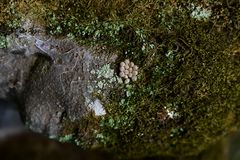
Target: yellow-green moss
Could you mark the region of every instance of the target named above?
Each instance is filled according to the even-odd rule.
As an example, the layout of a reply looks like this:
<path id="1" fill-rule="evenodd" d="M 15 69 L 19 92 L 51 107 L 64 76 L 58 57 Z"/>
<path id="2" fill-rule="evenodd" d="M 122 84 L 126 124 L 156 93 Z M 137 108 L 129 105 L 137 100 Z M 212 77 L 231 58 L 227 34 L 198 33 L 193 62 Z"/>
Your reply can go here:
<path id="1" fill-rule="evenodd" d="M 96 44 L 105 44 L 114 48 L 121 52 L 118 62 L 126 58 L 130 59 L 140 67 L 139 80 L 130 87 L 126 85 L 125 89 L 113 90 L 106 107 L 108 114 L 100 122 L 100 131 L 96 134 L 99 144 L 116 153 L 121 158 L 129 157 L 134 158 L 144 156 L 191 156 L 197 154 L 212 143 L 226 134 L 235 125 L 239 126 L 240 102 L 240 59 L 237 50 L 239 50 L 240 10 L 239 3 L 220 0 L 216 1 L 203 1 L 199 0 L 191 1 L 178 0 L 174 1 L 162 1 L 144 0 L 140 1 L 116 0 L 83 0 L 79 1 L 69 0 L 51 1 L 39 0 L 47 10 L 48 15 L 42 15 L 46 20 L 48 32 L 54 35 L 72 35 L 79 43 Z M 192 13 L 196 11 L 197 7 L 210 13 L 202 19 L 191 17 Z M 165 108 L 176 111 L 179 116 L 172 119 L 164 119 Z"/>

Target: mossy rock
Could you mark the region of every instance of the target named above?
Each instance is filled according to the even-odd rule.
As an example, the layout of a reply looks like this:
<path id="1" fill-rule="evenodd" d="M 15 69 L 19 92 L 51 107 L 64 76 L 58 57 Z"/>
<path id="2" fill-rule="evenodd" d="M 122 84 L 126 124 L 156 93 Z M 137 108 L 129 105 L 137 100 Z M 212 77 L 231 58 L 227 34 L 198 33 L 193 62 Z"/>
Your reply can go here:
<path id="1" fill-rule="evenodd" d="M 108 97 L 105 107 L 107 115 L 96 120 L 100 124 L 96 136 L 96 146 L 103 147 L 107 150 L 115 153 L 121 158 L 137 158 L 147 156 L 167 156 L 186 157 L 196 155 L 208 146 L 224 136 L 234 127 L 239 127 L 240 101 L 240 41 L 239 37 L 240 29 L 240 4 L 236 1 L 203 1 L 197 0 L 189 2 L 183 1 L 115 1 L 111 0 L 105 1 L 77 1 L 69 0 L 60 2 L 39 0 L 49 14 L 41 16 L 46 17 L 49 34 L 74 37 L 78 42 L 91 45 L 100 44 L 108 45 L 121 52 L 119 56 L 119 62 L 127 58 L 139 65 L 140 71 L 138 81 L 111 91 L 112 96 Z M 81 136 L 75 135 L 77 139 L 81 140 Z M 119 63 L 115 63 L 116 69 Z M 92 124 L 96 125 L 95 120 Z"/>

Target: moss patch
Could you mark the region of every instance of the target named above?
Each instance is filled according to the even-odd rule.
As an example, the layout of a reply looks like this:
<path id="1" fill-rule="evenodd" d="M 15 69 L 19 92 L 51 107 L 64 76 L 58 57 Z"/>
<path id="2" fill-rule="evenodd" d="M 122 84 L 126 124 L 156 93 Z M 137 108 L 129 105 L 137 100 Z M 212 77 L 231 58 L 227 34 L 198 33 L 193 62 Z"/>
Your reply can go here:
<path id="1" fill-rule="evenodd" d="M 140 73 L 137 82 L 119 89 L 111 91 L 112 95 L 108 100 L 108 104 L 105 108 L 108 114 L 100 122 L 100 130 L 96 135 L 99 144 L 113 152 L 118 153 L 120 158 L 164 155 L 179 156 L 191 156 L 197 154 L 212 143 L 226 134 L 235 125 L 239 122 L 238 118 L 240 113 L 239 106 L 240 80 L 239 41 L 240 4 L 236 1 L 229 2 L 221 0 L 215 1 L 203 1 L 199 0 L 191 1 L 178 0 L 174 1 L 162 1 L 144 0 L 140 1 L 114 0 L 82 0 L 77 2 L 73 0 L 47 1 L 40 1 L 48 11 L 48 15 L 42 15 L 46 20 L 47 29 L 49 33 L 58 36 L 73 36 L 79 43 L 92 44 L 103 44 L 120 51 L 119 62 L 127 58 L 139 65 Z M 168 111 L 179 115 L 174 118 L 169 117 Z"/>

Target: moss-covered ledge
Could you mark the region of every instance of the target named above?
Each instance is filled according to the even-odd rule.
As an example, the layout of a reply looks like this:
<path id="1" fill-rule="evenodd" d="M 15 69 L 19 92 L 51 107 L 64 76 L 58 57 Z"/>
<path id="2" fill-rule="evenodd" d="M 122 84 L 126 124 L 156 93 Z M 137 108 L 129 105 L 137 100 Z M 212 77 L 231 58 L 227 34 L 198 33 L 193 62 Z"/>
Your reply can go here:
<path id="1" fill-rule="evenodd" d="M 41 4 L 41 8 L 34 8 L 31 13 L 35 15 L 45 9 L 47 14 L 40 14 L 41 19 L 46 19 L 45 24 L 49 34 L 56 36 L 67 36 L 76 40 L 81 44 L 94 45 L 106 45 L 120 52 L 118 62 L 113 66 L 118 72 L 118 66 L 120 62 L 127 58 L 139 66 L 140 73 L 138 81 L 111 91 L 111 96 L 107 98 L 105 107 L 107 114 L 99 118 L 92 118 L 89 123 L 99 129 L 93 134 L 96 141 L 94 147 L 103 147 L 107 150 L 116 153 L 121 158 L 137 158 L 145 156 L 180 156 L 184 157 L 196 155 L 208 146 L 224 136 L 235 126 L 239 127 L 240 101 L 240 33 L 240 5 L 238 1 L 211 0 L 203 1 L 199 0 L 191 1 L 178 0 L 174 1 L 153 1 L 104 0 L 100 1 L 96 0 L 91 1 L 85 0 L 77 2 L 73 0 L 47 1 L 41 0 L 33 1 L 27 0 L 32 5 Z M 16 13 L 25 15 L 24 9 L 18 5 L 22 2 L 14 2 Z M 70 131 L 74 131 L 79 124 L 75 122 Z M 15 22 L 14 16 L 7 18 L 8 22 Z M 72 136 L 81 142 L 81 134 Z M 12 27 L 3 21 L 5 28 Z M 5 5 L 10 9 L 12 4 Z M 72 134 L 66 131 L 67 136 Z"/>

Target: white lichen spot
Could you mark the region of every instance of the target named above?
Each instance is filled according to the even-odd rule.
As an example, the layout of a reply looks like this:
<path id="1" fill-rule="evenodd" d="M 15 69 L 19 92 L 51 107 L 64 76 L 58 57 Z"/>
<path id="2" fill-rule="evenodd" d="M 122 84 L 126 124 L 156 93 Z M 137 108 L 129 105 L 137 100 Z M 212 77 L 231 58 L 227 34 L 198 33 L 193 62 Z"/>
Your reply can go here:
<path id="1" fill-rule="evenodd" d="M 106 111 L 105 111 L 101 102 L 99 99 L 96 99 L 96 100 L 89 104 L 89 108 L 94 111 L 96 116 L 102 116 L 106 114 Z"/>
<path id="2" fill-rule="evenodd" d="M 87 88 L 87 92 L 89 93 L 93 93 L 94 92 L 94 88 L 92 86 L 88 85 Z"/>
<path id="3" fill-rule="evenodd" d="M 200 6 L 195 7 L 193 3 L 191 7 L 193 10 L 191 14 L 191 17 L 200 21 L 203 20 L 205 21 L 209 19 L 212 13 L 212 11 L 208 9 L 204 8 Z"/>
<path id="4" fill-rule="evenodd" d="M 165 107 L 167 114 L 170 119 L 173 119 L 179 117 L 179 114 L 174 110 L 168 109 L 170 108 Z"/>
<path id="5" fill-rule="evenodd" d="M 117 79 L 115 75 L 114 77 L 112 77 L 109 81 L 109 83 L 113 83 L 117 81 Z"/>
<path id="6" fill-rule="evenodd" d="M 103 65 L 100 69 L 96 71 L 97 77 L 98 78 L 99 78 L 103 77 L 108 79 L 109 78 L 113 77 L 114 75 L 114 70 L 110 68 L 110 64 L 106 64 L 104 65 Z"/>
<path id="7" fill-rule="evenodd" d="M 95 70 L 91 70 L 90 72 L 91 74 L 95 74 L 97 72 Z"/>
<path id="8" fill-rule="evenodd" d="M 75 37 L 73 33 L 68 33 L 67 36 L 69 39 L 73 40 Z"/>
<path id="9" fill-rule="evenodd" d="M 117 83 L 122 84 L 123 82 L 122 78 L 118 77 L 117 78 Z"/>
<path id="10" fill-rule="evenodd" d="M 97 84 L 98 88 L 102 89 L 104 87 L 104 83 L 101 81 L 100 80 Z"/>

